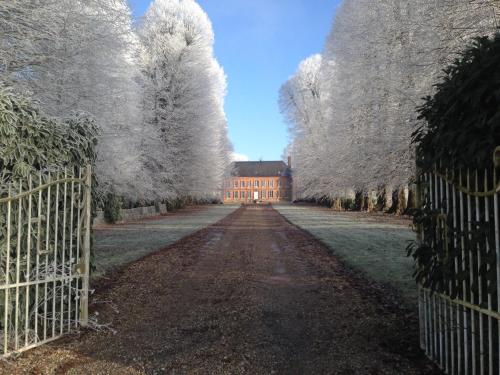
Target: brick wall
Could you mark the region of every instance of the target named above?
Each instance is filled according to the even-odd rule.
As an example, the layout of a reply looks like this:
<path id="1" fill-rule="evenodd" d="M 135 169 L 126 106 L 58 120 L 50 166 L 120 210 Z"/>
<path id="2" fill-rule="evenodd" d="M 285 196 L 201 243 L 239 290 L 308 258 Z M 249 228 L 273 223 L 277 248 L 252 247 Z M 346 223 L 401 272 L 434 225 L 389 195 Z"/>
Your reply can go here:
<path id="1" fill-rule="evenodd" d="M 225 203 L 252 203 L 256 192 L 258 195 L 258 201 L 269 202 L 291 201 L 291 182 L 289 177 L 277 176 L 275 177 L 232 177 L 226 180 L 224 184 L 224 190 L 223 195 Z"/>

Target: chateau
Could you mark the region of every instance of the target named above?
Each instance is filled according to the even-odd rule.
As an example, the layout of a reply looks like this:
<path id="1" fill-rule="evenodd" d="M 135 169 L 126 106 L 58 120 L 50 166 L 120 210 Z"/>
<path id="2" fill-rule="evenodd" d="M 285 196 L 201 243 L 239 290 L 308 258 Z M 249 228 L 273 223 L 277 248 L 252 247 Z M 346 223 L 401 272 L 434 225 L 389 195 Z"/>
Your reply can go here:
<path id="1" fill-rule="evenodd" d="M 265 202 L 275 203 L 282 201 L 290 201 L 292 196 L 292 186 L 291 161 L 288 157 L 288 165 L 282 161 L 261 161 L 233 162 L 230 175 L 224 182 L 224 203 L 242 203 Z"/>

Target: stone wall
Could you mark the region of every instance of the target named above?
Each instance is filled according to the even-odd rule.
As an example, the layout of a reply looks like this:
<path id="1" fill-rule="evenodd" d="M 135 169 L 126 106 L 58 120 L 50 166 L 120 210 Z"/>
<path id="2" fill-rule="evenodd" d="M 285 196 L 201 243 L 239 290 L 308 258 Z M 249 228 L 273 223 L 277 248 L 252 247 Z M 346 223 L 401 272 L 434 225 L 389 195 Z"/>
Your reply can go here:
<path id="1" fill-rule="evenodd" d="M 160 204 L 158 209 L 154 206 L 140 207 L 129 209 L 120 209 L 120 215 L 122 219 L 119 223 L 129 222 L 142 219 L 143 218 L 160 215 L 168 212 L 165 204 Z M 104 217 L 104 211 L 99 210 L 95 219 L 94 220 L 94 225 L 106 224 Z"/>

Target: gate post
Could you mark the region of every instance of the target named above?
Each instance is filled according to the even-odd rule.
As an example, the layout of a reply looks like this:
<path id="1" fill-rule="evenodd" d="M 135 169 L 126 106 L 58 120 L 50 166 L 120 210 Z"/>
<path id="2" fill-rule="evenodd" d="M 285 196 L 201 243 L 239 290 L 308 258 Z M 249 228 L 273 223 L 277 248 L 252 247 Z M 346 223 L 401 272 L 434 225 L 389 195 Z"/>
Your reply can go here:
<path id="1" fill-rule="evenodd" d="M 89 164 L 86 168 L 85 182 L 84 187 L 84 197 L 85 207 L 84 205 L 85 228 L 83 244 L 83 268 L 82 291 L 82 295 L 80 301 L 80 324 L 85 327 L 88 323 L 88 303 L 89 281 L 90 255 L 90 246 L 91 240 L 90 236 L 91 226 L 91 192 L 92 174 L 91 167 Z"/>

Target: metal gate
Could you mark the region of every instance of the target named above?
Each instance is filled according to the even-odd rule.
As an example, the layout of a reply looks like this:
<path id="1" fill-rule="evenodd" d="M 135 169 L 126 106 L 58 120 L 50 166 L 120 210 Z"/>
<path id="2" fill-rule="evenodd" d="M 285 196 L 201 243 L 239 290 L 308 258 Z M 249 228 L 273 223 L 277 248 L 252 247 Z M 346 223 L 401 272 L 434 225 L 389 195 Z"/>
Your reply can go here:
<path id="1" fill-rule="evenodd" d="M 443 275 L 440 290 L 432 290 L 423 287 L 419 288 L 420 339 L 422 348 L 447 374 L 500 374 L 500 174 L 500 148 L 496 149 L 494 157 L 494 167 L 480 170 L 441 171 L 437 168 L 432 172 L 424 173 L 419 176 L 421 188 L 418 195 L 421 208 L 427 210 L 430 220 L 425 231 L 422 224 L 419 231 L 419 241 L 427 246 L 427 254 L 435 259 L 431 272 Z"/>
<path id="2" fill-rule="evenodd" d="M 19 181 L 8 186 L 0 186 L 0 338 L 4 356 L 29 349 L 56 339 L 75 328 L 88 323 L 88 300 L 90 245 L 91 207 L 91 167 L 78 170 L 67 170 L 56 173 L 41 173 L 24 181 Z"/>

